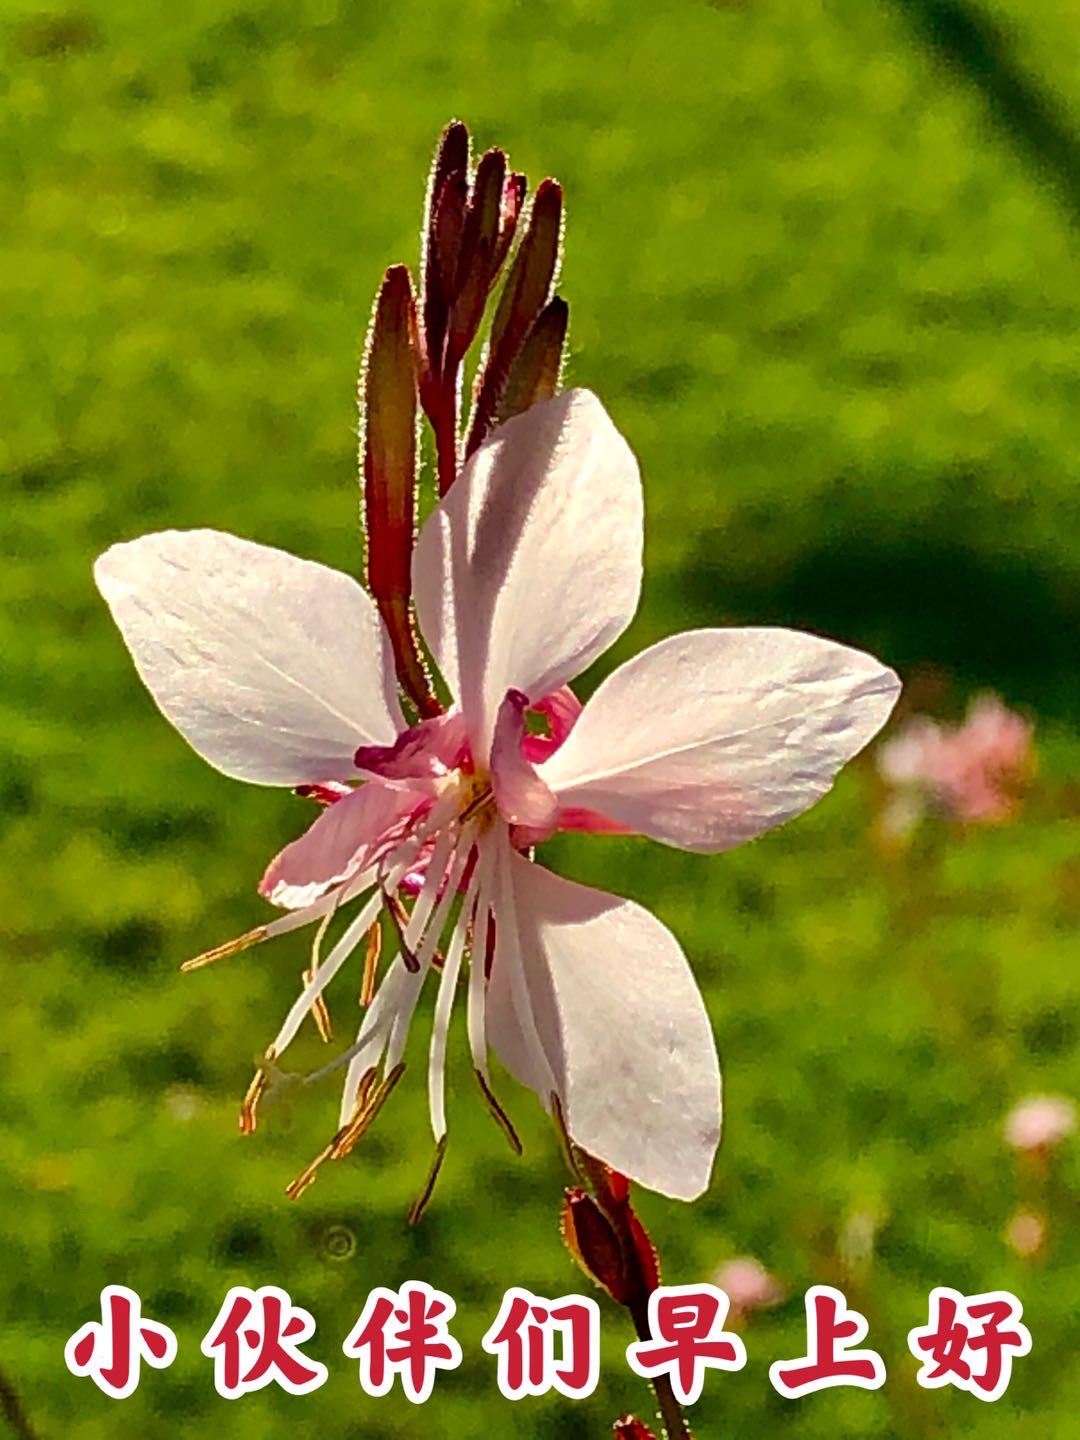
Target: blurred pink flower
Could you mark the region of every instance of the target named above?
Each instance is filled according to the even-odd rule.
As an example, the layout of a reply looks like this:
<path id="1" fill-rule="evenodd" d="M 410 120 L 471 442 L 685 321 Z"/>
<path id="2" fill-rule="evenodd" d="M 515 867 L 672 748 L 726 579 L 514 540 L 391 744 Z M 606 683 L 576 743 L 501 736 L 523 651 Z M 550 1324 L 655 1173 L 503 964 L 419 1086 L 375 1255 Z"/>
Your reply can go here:
<path id="1" fill-rule="evenodd" d="M 753 1257 L 738 1257 L 723 1264 L 713 1277 L 713 1283 L 728 1295 L 733 1317 L 756 1309 L 767 1308 L 777 1305 L 785 1298 L 784 1287 Z"/>
<path id="2" fill-rule="evenodd" d="M 1017 1150 L 1048 1150 L 1058 1145 L 1075 1131 L 1077 1126 L 1077 1106 L 1071 1099 L 1062 1096 L 1043 1095 L 1029 1097 L 1018 1103 L 1009 1113 L 1005 1120 L 1004 1131 L 1006 1142 Z"/>
<path id="3" fill-rule="evenodd" d="M 1006 1244 L 1016 1254 L 1022 1258 L 1029 1259 L 1039 1254 L 1044 1248 L 1047 1236 L 1047 1228 L 1044 1220 L 1034 1213 L 1025 1211 L 1015 1214 L 1008 1225 L 1005 1235 Z"/>
<path id="4" fill-rule="evenodd" d="M 1008 708 L 993 694 L 983 694 L 973 699 L 964 722 L 960 727 L 946 727 L 924 716 L 914 716 L 898 734 L 879 748 L 877 756 L 878 773 L 896 790 L 885 815 L 886 829 L 895 834 L 906 833 L 916 824 L 928 801 L 962 823 L 1001 823 L 1010 819 L 1016 810 L 1020 786 L 1033 769 L 1032 724 Z"/>

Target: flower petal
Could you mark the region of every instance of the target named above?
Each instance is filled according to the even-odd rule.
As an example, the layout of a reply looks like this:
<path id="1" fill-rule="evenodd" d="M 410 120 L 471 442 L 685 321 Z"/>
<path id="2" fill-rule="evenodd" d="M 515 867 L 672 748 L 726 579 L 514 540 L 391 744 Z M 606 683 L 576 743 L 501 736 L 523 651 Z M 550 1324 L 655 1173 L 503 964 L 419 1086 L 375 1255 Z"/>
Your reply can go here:
<path id="1" fill-rule="evenodd" d="M 508 690 L 521 690 L 533 702 L 559 688 L 603 652 L 626 627 L 636 608 L 641 582 L 642 492 L 635 458 L 594 395 L 574 389 L 507 421 L 474 455 L 422 530 L 414 556 L 413 582 L 421 628 L 446 680 L 465 712 L 476 757 L 487 757 L 498 708 Z"/>
<path id="2" fill-rule="evenodd" d="M 496 721 L 491 752 L 490 768 L 492 789 L 500 812 L 507 821 L 547 834 L 553 833 L 559 804 L 550 790 L 540 778 L 534 765 L 523 752 L 527 699 L 521 691 L 509 691 L 501 704 Z"/>
<path id="3" fill-rule="evenodd" d="M 543 1088 L 553 1074 L 571 1136 L 590 1153 L 641 1184 L 677 1199 L 694 1199 L 707 1187 L 720 1132 L 720 1073 L 710 1024 L 692 972 L 675 938 L 653 915 L 634 903 L 565 880 L 506 849 L 496 892 L 496 935 L 514 934 L 516 947 L 498 944 L 488 994 L 487 1026 L 490 1044 L 511 1071 L 549 1102 Z M 531 1025 L 523 1026 L 516 1010 L 510 965 L 521 964 L 532 1006 Z M 536 1027 L 547 1064 L 541 1065 L 524 1032 Z"/>
<path id="4" fill-rule="evenodd" d="M 442 776 L 463 764 L 468 756 L 468 743 L 463 719 L 459 713 L 454 711 L 422 720 L 403 732 L 391 746 L 359 746 L 354 758 L 357 768 L 387 780 L 431 779 Z"/>
<path id="5" fill-rule="evenodd" d="M 391 744 L 403 723 L 396 696 L 392 657 L 374 602 L 350 576 L 222 532 L 197 530 L 161 532 L 111 547 L 95 564 L 95 579 L 119 627 L 139 673 L 163 713 L 204 759 L 229 776 L 258 783 L 281 785 L 357 777 L 352 757 L 360 743 Z"/>
<path id="6" fill-rule="evenodd" d="M 333 887 L 378 859 L 388 840 L 398 835 L 404 822 L 431 802 L 429 796 L 371 781 L 324 809 L 303 835 L 288 845 L 272 860 L 259 885 L 260 894 L 282 908 L 293 909 L 311 905 Z"/>
<path id="7" fill-rule="evenodd" d="M 538 771 L 565 806 L 593 810 L 660 841 L 692 850 L 719 851 L 738 845 L 803 812 L 828 791 L 838 769 L 864 747 L 886 721 L 901 687 L 896 675 L 865 653 L 810 635 L 783 629 L 750 628 L 686 632 L 658 643 L 616 670 L 598 688 L 563 745 Z"/>

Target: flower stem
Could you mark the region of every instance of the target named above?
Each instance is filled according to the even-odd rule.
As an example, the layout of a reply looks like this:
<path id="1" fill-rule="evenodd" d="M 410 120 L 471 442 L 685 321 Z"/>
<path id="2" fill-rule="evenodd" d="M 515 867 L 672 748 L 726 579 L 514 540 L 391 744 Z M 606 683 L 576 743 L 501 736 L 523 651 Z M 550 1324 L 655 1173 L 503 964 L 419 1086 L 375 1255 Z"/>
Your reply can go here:
<path id="1" fill-rule="evenodd" d="M 666 1440 L 694 1440 L 683 1413 L 681 1405 L 674 1393 L 670 1378 L 667 1374 L 661 1373 L 650 1378 L 650 1383 L 655 1395 Z M 653 1338 L 649 1331 L 647 1301 L 642 1305 L 629 1301 L 626 1307 L 629 1312 L 638 1338 L 647 1341 Z"/>
<path id="2" fill-rule="evenodd" d="M 7 1421 L 13 1433 L 21 1440 L 39 1440 L 38 1433 L 29 1419 L 21 1399 L 12 1382 L 4 1372 L 0 1371 L 0 1412 Z"/>
<path id="3" fill-rule="evenodd" d="M 638 1338 L 644 1342 L 652 1339 L 649 1323 L 649 1296 L 658 1279 L 659 1267 L 654 1245 L 630 1206 L 627 1184 L 619 1195 L 613 1187 L 613 1171 L 576 1145 L 572 1151 L 592 1185 L 596 1202 L 611 1226 L 618 1243 L 626 1287 L 625 1297 L 621 1302 L 629 1314 Z M 649 1378 L 659 1409 L 666 1440 L 694 1440 L 668 1375 L 660 1374 Z"/>

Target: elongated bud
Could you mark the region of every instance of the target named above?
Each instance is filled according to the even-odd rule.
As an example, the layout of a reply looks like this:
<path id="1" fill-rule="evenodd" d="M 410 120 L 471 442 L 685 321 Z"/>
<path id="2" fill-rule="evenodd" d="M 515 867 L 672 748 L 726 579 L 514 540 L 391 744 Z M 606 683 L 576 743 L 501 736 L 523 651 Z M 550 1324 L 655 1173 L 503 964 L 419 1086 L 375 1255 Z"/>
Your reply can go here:
<path id="1" fill-rule="evenodd" d="M 468 185 L 470 143 L 469 132 L 463 123 L 454 120 L 443 131 L 430 171 L 422 239 L 422 306 L 426 372 L 440 373 L 450 302 L 450 294 L 457 268 Z"/>
<path id="2" fill-rule="evenodd" d="M 557 295 L 543 310 L 511 365 L 493 419 L 498 424 L 555 395 L 558 388 L 563 363 L 569 311 L 567 303 Z M 473 443 L 472 429 L 469 444 Z"/>
<path id="3" fill-rule="evenodd" d="M 493 149 L 485 153 L 478 164 L 464 224 L 447 339 L 447 364 L 463 356 L 476 335 L 495 276 L 503 214 L 503 203 L 506 174 L 506 155 L 501 150 Z"/>
<path id="4" fill-rule="evenodd" d="M 595 1190 L 597 1204 L 623 1243 L 623 1263 L 635 1289 L 646 1294 L 650 1293 L 660 1285 L 659 1259 L 655 1246 L 632 1206 L 630 1196 L 630 1183 L 627 1177 L 579 1148 L 577 1153 L 584 1173 Z"/>
<path id="5" fill-rule="evenodd" d="M 515 172 L 507 176 L 504 187 L 499 233 L 493 259 L 493 276 L 500 270 L 512 243 L 524 203 L 527 187 L 527 180 L 524 174 Z"/>
<path id="6" fill-rule="evenodd" d="M 561 251 L 563 216 L 563 193 L 558 182 L 549 178 L 541 182 L 533 199 L 528 227 L 512 266 L 493 321 L 491 343 L 493 354 L 506 348 L 516 350 L 549 298 L 556 279 Z"/>
<path id="7" fill-rule="evenodd" d="M 563 214 L 562 189 L 556 181 L 548 179 L 541 183 L 533 200 L 528 227 L 513 261 L 495 313 L 486 363 L 478 379 L 466 453 L 472 453 L 491 428 L 514 361 L 549 301 L 557 273 L 561 249 Z"/>
<path id="8" fill-rule="evenodd" d="M 560 1224 L 564 1240 L 574 1260 L 587 1275 L 604 1288 L 616 1303 L 626 1304 L 631 1291 L 618 1238 L 612 1226 L 593 1197 L 580 1188 L 566 1189 Z"/>
<path id="9" fill-rule="evenodd" d="M 419 655 L 410 615 L 411 559 L 414 535 L 418 369 L 417 323 L 411 280 L 406 266 L 390 267 L 378 295 L 368 336 L 360 394 L 362 428 L 363 505 L 367 540 L 367 582 L 390 636 L 399 681 L 423 715 L 439 712 Z"/>
<path id="10" fill-rule="evenodd" d="M 641 1421 L 632 1415 L 627 1414 L 619 1418 L 615 1423 L 613 1429 L 615 1440 L 658 1440 L 654 1432 Z"/>

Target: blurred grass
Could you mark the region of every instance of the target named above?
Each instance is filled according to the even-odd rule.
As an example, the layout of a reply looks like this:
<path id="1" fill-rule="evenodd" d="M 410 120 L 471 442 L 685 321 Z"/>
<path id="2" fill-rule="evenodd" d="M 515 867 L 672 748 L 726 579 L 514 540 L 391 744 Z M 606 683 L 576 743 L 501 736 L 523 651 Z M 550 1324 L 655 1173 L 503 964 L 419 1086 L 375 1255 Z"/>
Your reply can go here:
<path id="1" fill-rule="evenodd" d="M 711 1195 L 694 1208 L 644 1200 L 673 1282 L 749 1250 L 782 1276 L 794 1298 L 750 1328 L 748 1371 L 711 1382 L 698 1410 L 702 1436 L 1065 1435 L 1079 1407 L 1075 1148 L 1039 1196 L 999 1143 L 1003 1111 L 1029 1088 L 1080 1092 L 1075 944 L 1076 597 L 1080 579 L 1076 238 L 1059 186 L 1014 141 L 966 74 L 920 46 L 902 6 L 855 4 L 408 3 L 396 6 L 198 0 L 174 12 L 118 0 L 53 9 L 7 0 L 0 12 L 0 164 L 4 555 L 0 579 L 0 911 L 6 940 L 3 1360 L 45 1437 L 196 1436 L 227 1416 L 233 1433 L 275 1440 L 303 1425 L 346 1436 L 603 1435 L 616 1412 L 648 1401 L 621 1361 L 622 1318 L 609 1313 L 601 1390 L 586 1403 L 501 1401 L 477 1341 L 509 1282 L 554 1295 L 577 1284 L 556 1238 L 556 1148 L 528 1096 L 510 1095 L 530 1163 L 515 1163 L 461 1076 L 448 1163 L 433 1208 L 415 1233 L 401 1219 L 429 1160 L 421 1087 L 407 1081 L 363 1151 L 290 1206 L 282 1186 L 323 1142 L 337 1112 L 331 1090 L 269 1113 L 255 1140 L 237 1141 L 234 1106 L 306 960 L 299 939 L 184 979 L 178 961 L 260 918 L 253 886 L 268 855 L 305 822 L 298 801 L 228 783 L 189 755 L 144 697 L 88 577 L 91 557 L 113 539 L 164 525 L 211 524 L 356 569 L 353 379 L 369 301 L 385 264 L 414 255 L 424 167 L 437 129 L 456 112 L 536 179 L 557 173 L 571 201 L 565 285 L 572 307 L 572 380 L 597 388 L 641 458 L 648 506 L 648 577 L 642 614 L 607 664 L 676 627 L 743 620 L 799 625 L 872 647 L 948 709 L 985 684 L 1038 713 L 1042 774 L 1024 820 L 1012 829 L 924 839 L 901 861 L 868 848 L 873 789 L 865 766 L 805 821 L 715 862 L 618 841 L 559 841 L 550 864 L 648 903 L 680 934 L 705 983 L 726 1069 L 728 1126 Z M 395 1397 L 366 1400 L 337 1349 L 370 1286 L 424 1277 L 456 1296 L 466 1361 L 422 1414 Z M 265 1392 L 224 1413 L 197 1346 L 229 1284 L 272 1282 L 315 1311 L 330 1383 L 306 1399 Z M 998 1405 L 914 1391 L 904 1337 L 934 1284 L 1017 1290 L 1036 1344 Z M 891 1373 L 884 1391 L 783 1402 L 768 1387 L 768 1361 L 802 1350 L 801 1291 L 832 1272 L 852 1216 L 878 1226 L 877 1258 L 853 1280 Z M 125 1281 L 180 1335 L 181 1357 L 119 1409 L 62 1369 L 61 1347 L 107 1283 Z M 1075 4 L 994 2 L 1018 63 L 1076 126 L 1080 25 Z M 1050 1258 L 1025 1268 L 1002 1242 L 1018 1204 L 1044 1204 L 1058 1223 Z M 357 1237 L 353 1256 L 334 1261 L 326 1237 L 342 1225 Z M 349 1026 L 347 982 L 335 1012 Z"/>

